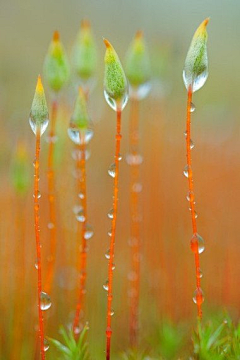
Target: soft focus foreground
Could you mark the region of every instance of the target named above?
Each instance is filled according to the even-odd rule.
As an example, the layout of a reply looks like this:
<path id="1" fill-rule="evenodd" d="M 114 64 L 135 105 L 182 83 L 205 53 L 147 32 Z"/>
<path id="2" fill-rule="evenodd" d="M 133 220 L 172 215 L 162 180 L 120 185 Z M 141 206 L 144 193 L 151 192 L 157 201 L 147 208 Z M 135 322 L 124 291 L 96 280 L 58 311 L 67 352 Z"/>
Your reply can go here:
<path id="1" fill-rule="evenodd" d="M 209 35 L 209 77 L 202 91 L 194 96 L 195 111 L 192 115 L 192 139 L 195 145 L 192 152 L 196 206 L 199 227 L 207 249 L 201 256 L 202 286 L 204 292 L 203 321 L 214 319 L 216 310 L 227 310 L 236 322 L 239 317 L 240 289 L 238 285 L 240 248 L 238 234 L 240 166 L 239 127 L 239 112 L 236 100 L 240 73 L 236 68 L 240 50 L 236 45 L 235 19 L 234 8 L 225 7 L 225 19 L 219 6 L 198 6 L 186 1 L 180 5 L 188 10 L 179 9 L 179 20 L 172 26 L 177 17 L 176 8 L 154 3 L 148 8 L 142 2 L 138 7 L 139 21 L 132 25 L 131 18 L 136 16 L 134 6 L 120 6 L 119 15 L 106 0 L 98 13 L 97 2 L 91 1 L 82 8 L 74 2 L 68 10 L 64 4 L 59 5 L 60 18 L 47 14 L 55 11 L 52 3 L 42 8 L 36 4 L 36 10 L 27 2 L 16 10 L 10 2 L 4 5 L 6 38 L 1 38 L 2 49 L 0 80 L 1 90 L 1 138 L 0 161 L 1 181 L 0 198 L 2 206 L 0 236 L 1 247 L 0 294 L 1 321 L 0 326 L 0 353 L 2 359 L 40 359 L 37 345 L 37 278 L 33 207 L 33 182 L 34 138 L 28 123 L 28 117 L 37 73 L 42 73 L 42 65 L 52 33 L 57 28 L 60 32 L 69 56 L 81 19 L 87 16 L 91 22 L 98 49 L 98 67 L 94 78 L 96 85 L 89 94 L 88 107 L 94 127 L 94 136 L 87 148 L 92 153 L 86 164 L 88 219 L 94 230 L 94 235 L 89 242 L 84 318 L 90 323 L 87 337 L 93 359 L 105 359 L 106 293 L 102 288 L 107 279 L 107 262 L 105 254 L 109 246 L 110 221 L 106 215 L 111 208 L 113 182 L 107 171 L 113 160 L 115 124 L 113 111 L 107 106 L 103 96 L 103 53 L 102 35 L 112 41 L 123 63 L 130 42 L 138 29 L 143 30 L 152 63 L 152 89 L 148 97 L 139 103 L 140 153 L 144 159 L 140 167 L 142 188 L 138 187 L 142 208 L 141 235 L 140 340 L 139 350 L 147 349 L 147 353 L 172 359 L 176 356 L 157 349 L 165 332 L 170 336 L 171 322 L 178 334 L 183 333 L 183 349 L 176 355 L 185 357 L 192 352 L 191 336 L 196 316 L 196 306 L 191 299 L 195 288 L 194 265 L 190 248 L 191 226 L 188 209 L 186 180 L 183 175 L 183 169 L 186 164 L 185 137 L 186 92 L 181 77 L 184 59 L 194 31 L 201 20 L 210 14 Z M 72 72 L 71 82 L 59 95 L 54 158 L 57 238 L 56 259 L 51 295 L 51 306 L 44 314 L 46 336 L 60 339 L 58 333 L 60 325 L 70 326 L 74 319 L 79 283 L 78 267 L 79 241 L 76 234 L 78 224 L 73 210 L 77 200 L 75 161 L 72 157 L 73 145 L 67 134 L 77 92 L 78 81 Z M 129 149 L 129 121 L 131 106 L 131 100 L 122 114 L 122 136 L 119 184 L 119 205 L 116 237 L 114 281 L 112 356 L 114 360 L 129 347 L 129 306 L 132 275 L 131 270 L 130 203 L 130 166 L 125 162 Z M 48 133 L 41 138 L 40 199 L 40 225 L 41 229 L 43 292 L 48 277 L 47 270 L 51 261 L 47 171 Z M 29 174 L 29 181 L 22 178 L 17 182 L 13 169 L 17 156 L 25 165 L 24 174 Z M 52 344 L 45 356 L 49 359 L 56 359 L 56 354 Z M 49 107 L 52 99 L 47 83 L 43 80 Z M 74 18 L 70 27 L 65 18 L 65 11 Z M 9 30 L 9 24 L 18 24 L 20 31 Z M 126 28 L 119 19 L 124 13 L 127 17 Z M 33 12 L 29 24 L 24 10 Z M 42 12 L 41 21 L 37 11 Z M 237 1 L 234 6 L 239 11 Z M 164 22 L 159 25 L 161 16 Z M 113 20 L 106 22 L 113 15 Z"/>

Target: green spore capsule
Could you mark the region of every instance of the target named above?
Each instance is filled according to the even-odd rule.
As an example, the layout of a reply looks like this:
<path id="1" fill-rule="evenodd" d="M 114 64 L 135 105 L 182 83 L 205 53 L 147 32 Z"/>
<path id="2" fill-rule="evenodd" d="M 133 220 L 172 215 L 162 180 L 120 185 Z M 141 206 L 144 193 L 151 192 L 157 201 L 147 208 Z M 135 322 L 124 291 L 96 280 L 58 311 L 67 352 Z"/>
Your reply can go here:
<path id="1" fill-rule="evenodd" d="M 128 99 L 128 82 L 124 72 L 123 68 L 116 52 L 113 47 L 108 40 L 104 39 L 104 42 L 106 46 L 105 61 L 104 86 L 104 92 L 105 98 L 107 102 L 112 109 L 116 111 L 120 109 L 121 111 L 126 106 Z"/>
<path id="2" fill-rule="evenodd" d="M 59 37 L 59 32 L 55 31 L 44 62 L 44 75 L 49 86 L 52 91 L 56 93 L 60 91 L 67 82 L 69 78 L 70 74 L 70 69 L 67 57 L 64 49 Z"/>
<path id="3" fill-rule="evenodd" d="M 151 70 L 149 56 L 146 47 L 142 32 L 138 31 L 135 36 L 135 37 L 128 50 L 126 57 L 126 74 L 130 84 L 130 96 L 132 92 L 139 97 L 143 98 L 147 95 L 150 89 L 150 84 Z"/>
<path id="4" fill-rule="evenodd" d="M 73 48 L 72 58 L 73 66 L 74 70 L 81 80 L 85 82 L 89 80 L 89 79 L 93 77 L 96 70 L 97 60 L 97 51 L 94 39 L 92 33 L 90 23 L 85 19 L 81 24 L 80 30 L 79 32 Z"/>
<path id="5" fill-rule="evenodd" d="M 208 76 L 208 67 L 207 44 L 207 40 L 208 36 L 207 34 L 206 27 L 209 21 L 209 18 L 206 18 L 201 24 L 196 31 L 194 35 L 186 57 L 184 70 L 183 71 L 183 79 L 187 90 L 191 87 L 193 93 L 198 90 L 205 84 Z"/>
<path id="6" fill-rule="evenodd" d="M 27 193 L 31 183 L 31 174 L 29 165 L 29 161 L 27 149 L 24 143 L 23 142 L 19 142 L 16 149 L 15 153 L 14 153 L 10 169 L 10 176 L 13 187 L 15 190 L 18 195 L 23 196 Z"/>
<path id="7" fill-rule="evenodd" d="M 68 132 L 68 134 L 71 140 L 75 143 L 79 145 L 84 143 L 86 144 L 90 141 L 93 136 L 93 131 L 90 125 L 90 119 L 88 114 L 87 107 L 86 96 L 81 86 L 79 89 L 78 95 L 76 100 L 73 114 L 71 118 L 69 127 Z"/>
<path id="8" fill-rule="evenodd" d="M 45 131 L 48 125 L 49 121 L 49 117 L 46 99 L 43 86 L 42 84 L 40 75 L 39 74 L 36 88 L 35 93 L 33 100 L 29 117 L 29 121 L 31 128 L 35 135 L 39 132 L 41 136 Z"/>

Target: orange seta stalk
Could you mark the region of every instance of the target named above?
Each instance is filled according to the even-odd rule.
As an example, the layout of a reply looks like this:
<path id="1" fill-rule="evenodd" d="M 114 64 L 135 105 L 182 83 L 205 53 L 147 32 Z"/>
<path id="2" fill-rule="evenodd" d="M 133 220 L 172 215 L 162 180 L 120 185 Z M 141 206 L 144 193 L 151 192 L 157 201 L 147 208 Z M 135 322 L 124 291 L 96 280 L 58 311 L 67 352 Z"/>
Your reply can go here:
<path id="1" fill-rule="evenodd" d="M 134 188 L 139 184 L 140 178 L 140 167 L 138 163 L 130 165 L 130 170 L 130 237 L 132 253 L 131 254 L 131 270 L 133 278 L 131 279 L 130 298 L 130 343 L 132 347 L 136 347 L 138 343 L 139 314 L 139 302 L 140 280 L 140 243 L 139 200 L 139 192 Z M 139 140 L 139 101 L 133 98 L 131 103 L 130 130 L 130 156 L 138 156 Z"/>
<path id="2" fill-rule="evenodd" d="M 81 194 L 81 203 L 83 212 L 84 220 L 81 224 L 78 222 L 77 235 L 77 239 L 81 238 L 80 254 L 80 258 L 78 263 L 78 267 L 80 276 L 80 282 L 78 300 L 74 319 L 73 324 L 73 331 L 76 337 L 79 333 L 78 329 L 81 313 L 84 308 L 84 300 L 86 279 L 87 273 L 86 274 L 87 260 L 87 243 L 85 237 L 86 228 L 87 222 L 87 204 L 86 181 L 86 146 L 84 136 L 82 134 L 81 145 L 76 146 L 77 154 L 76 166 L 77 174 L 77 188 L 78 194 Z"/>
<path id="3" fill-rule="evenodd" d="M 195 213 L 195 203 L 193 193 L 193 174 L 191 166 L 192 162 L 191 157 L 191 116 L 192 96 L 193 92 L 191 86 L 189 86 L 188 91 L 187 110 L 186 133 L 186 143 L 187 155 L 188 177 L 189 203 L 191 213 L 192 225 L 193 234 L 197 234 L 197 225 Z M 198 245 L 194 243 L 192 248 L 194 252 L 195 262 L 196 278 L 196 282 L 197 290 L 201 288 L 200 269 L 200 259 L 198 249 Z M 202 312 L 201 305 L 203 301 L 201 293 L 200 292 L 196 298 L 197 309 L 198 313 L 198 316 L 201 320 L 202 316 Z"/>
<path id="4" fill-rule="evenodd" d="M 111 231 L 110 248 L 108 266 L 108 277 L 107 300 L 107 317 L 106 340 L 106 360 L 110 360 L 111 337 L 112 333 L 111 323 L 112 311 L 113 289 L 113 280 L 114 258 L 115 239 L 116 231 L 116 227 L 118 204 L 119 168 L 119 164 L 120 144 L 122 135 L 121 134 L 121 117 L 122 111 L 118 107 L 117 112 L 117 124 L 116 129 L 115 163 L 114 191 L 113 200 L 113 216 L 111 224 Z"/>
<path id="5" fill-rule="evenodd" d="M 44 331 L 43 314 L 41 308 L 41 297 L 42 287 L 41 264 L 41 251 L 40 236 L 39 213 L 39 182 L 40 154 L 40 130 L 38 129 L 36 133 L 36 146 L 34 179 L 34 210 L 35 232 L 36 243 L 37 261 L 38 287 L 38 306 L 39 328 L 40 345 L 41 353 L 41 359 L 43 360 L 45 359 L 44 344 Z"/>
<path id="6" fill-rule="evenodd" d="M 49 220 L 50 242 L 50 255 L 48 260 L 47 277 L 45 287 L 47 293 L 50 293 L 51 291 L 53 281 L 55 260 L 56 250 L 56 209 L 55 186 L 55 180 L 54 167 L 53 169 L 54 163 L 54 147 L 55 127 L 57 115 L 57 109 L 58 107 L 57 100 L 53 100 L 52 107 L 52 113 L 50 125 L 49 138 L 48 164 L 48 170 L 47 174 L 48 180 L 48 190 L 49 212 Z"/>

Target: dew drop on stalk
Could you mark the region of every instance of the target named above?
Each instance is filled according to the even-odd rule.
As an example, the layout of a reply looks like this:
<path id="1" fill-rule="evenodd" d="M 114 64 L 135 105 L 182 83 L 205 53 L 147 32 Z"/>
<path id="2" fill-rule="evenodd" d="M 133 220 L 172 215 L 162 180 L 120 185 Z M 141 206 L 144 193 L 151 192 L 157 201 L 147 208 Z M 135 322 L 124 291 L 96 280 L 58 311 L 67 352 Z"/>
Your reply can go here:
<path id="1" fill-rule="evenodd" d="M 82 208 L 76 215 L 76 219 L 80 222 L 84 222 L 86 218 L 85 217 L 84 211 Z"/>
<path id="2" fill-rule="evenodd" d="M 41 194 L 39 190 L 37 193 L 37 197 L 38 199 L 41 198 Z M 36 197 L 34 192 L 33 197 L 35 198 Z"/>
<path id="3" fill-rule="evenodd" d="M 193 113 L 196 109 L 195 105 L 191 102 L 190 107 L 190 112 Z"/>
<path id="4" fill-rule="evenodd" d="M 121 161 L 122 160 L 122 156 L 119 152 L 118 157 L 118 161 Z"/>
<path id="5" fill-rule="evenodd" d="M 108 261 L 110 258 L 110 249 L 108 249 L 105 254 L 105 257 Z"/>
<path id="6" fill-rule="evenodd" d="M 197 278 L 202 278 L 203 277 L 203 273 L 201 269 L 202 268 L 197 268 L 197 273 L 196 274 Z"/>
<path id="7" fill-rule="evenodd" d="M 110 316 L 113 316 L 114 314 L 115 313 L 113 309 L 111 309 L 110 314 Z"/>
<path id="8" fill-rule="evenodd" d="M 89 223 L 88 225 L 87 223 L 86 228 L 84 235 L 84 239 L 86 240 L 89 240 L 94 234 L 93 228 Z"/>
<path id="9" fill-rule="evenodd" d="M 50 346 L 48 341 L 45 337 L 44 342 L 44 352 L 46 352 L 48 350 Z"/>
<path id="10" fill-rule="evenodd" d="M 40 306 L 41 310 L 46 311 L 44 310 L 48 310 L 51 306 L 52 305 L 50 296 L 46 293 L 42 291 L 40 295 Z"/>
<path id="11" fill-rule="evenodd" d="M 111 237 L 112 235 L 112 230 L 111 228 L 108 232 L 108 236 Z"/>
<path id="12" fill-rule="evenodd" d="M 74 149 L 72 152 L 72 158 L 75 160 L 79 160 L 83 159 L 83 151 L 78 149 Z M 84 151 L 85 155 L 85 160 L 88 160 L 90 158 L 91 154 L 92 153 L 88 150 L 86 150 Z"/>
<path id="13" fill-rule="evenodd" d="M 201 305 L 204 301 L 204 295 L 202 290 L 200 287 L 198 288 L 194 291 L 193 298 L 193 302 L 198 305 Z"/>
<path id="14" fill-rule="evenodd" d="M 149 93 L 151 89 L 151 82 L 146 82 L 138 86 L 129 86 L 129 90 L 130 98 L 132 98 L 138 100 L 138 101 L 144 99 Z"/>
<path id="15" fill-rule="evenodd" d="M 191 202 L 194 201 L 194 195 L 193 191 L 189 191 L 186 197 L 187 201 Z"/>
<path id="16" fill-rule="evenodd" d="M 47 137 L 46 135 L 45 141 L 48 143 L 56 143 L 58 139 L 58 136 L 54 135 L 48 135 Z"/>
<path id="17" fill-rule="evenodd" d="M 130 165 L 140 165 L 143 161 L 143 157 L 139 154 L 127 154 L 126 159 L 127 164 Z"/>
<path id="18" fill-rule="evenodd" d="M 75 205 L 73 208 L 73 212 L 75 215 L 81 211 L 82 210 L 82 206 L 80 205 Z"/>
<path id="19" fill-rule="evenodd" d="M 80 199 L 84 199 L 85 196 L 83 192 L 80 192 L 78 195 Z"/>
<path id="20" fill-rule="evenodd" d="M 107 280 L 103 286 L 103 289 L 107 291 L 109 290 L 109 283 Z"/>
<path id="21" fill-rule="evenodd" d="M 112 265 L 112 270 L 115 270 L 116 267 L 114 263 Z"/>
<path id="22" fill-rule="evenodd" d="M 108 174 L 113 178 L 115 178 L 116 174 L 116 167 L 115 163 L 112 163 L 109 168 L 108 170 Z"/>
<path id="23" fill-rule="evenodd" d="M 91 140 L 94 134 L 93 130 L 90 128 L 87 129 L 81 132 L 81 131 L 78 127 L 73 124 L 70 124 L 70 126 L 68 129 L 68 133 L 69 137 L 75 144 L 79 145 L 84 144 L 88 144 L 90 140 Z"/>
<path id="24" fill-rule="evenodd" d="M 183 174 L 186 178 L 189 178 L 189 176 L 191 173 L 191 167 L 190 167 L 187 165 L 184 167 Z"/>
<path id="25" fill-rule="evenodd" d="M 197 251 L 200 255 L 205 249 L 205 247 L 203 238 L 197 233 L 195 233 L 192 237 L 190 245 L 191 245 L 191 250 L 195 253 L 197 253 Z"/>
<path id="26" fill-rule="evenodd" d="M 49 222 L 47 226 L 49 230 L 50 229 L 53 229 L 54 227 L 54 223 L 50 222 Z"/>
<path id="27" fill-rule="evenodd" d="M 34 134 L 36 135 L 38 131 L 40 132 L 40 136 L 44 133 L 47 128 L 47 127 L 49 123 L 49 119 L 47 119 L 43 120 L 40 124 L 35 121 L 30 112 L 29 123 L 31 128 Z"/>
<path id="28" fill-rule="evenodd" d="M 114 210 L 112 209 L 110 209 L 108 213 L 108 217 L 109 219 L 113 219 Z"/>
<path id="29" fill-rule="evenodd" d="M 195 146 L 192 140 L 190 138 L 190 149 L 192 150 L 194 147 Z"/>
<path id="30" fill-rule="evenodd" d="M 38 270 L 38 260 L 37 258 L 34 265 L 37 270 Z"/>
<path id="31" fill-rule="evenodd" d="M 185 139 L 187 136 L 187 131 L 185 131 L 184 133 Z"/>

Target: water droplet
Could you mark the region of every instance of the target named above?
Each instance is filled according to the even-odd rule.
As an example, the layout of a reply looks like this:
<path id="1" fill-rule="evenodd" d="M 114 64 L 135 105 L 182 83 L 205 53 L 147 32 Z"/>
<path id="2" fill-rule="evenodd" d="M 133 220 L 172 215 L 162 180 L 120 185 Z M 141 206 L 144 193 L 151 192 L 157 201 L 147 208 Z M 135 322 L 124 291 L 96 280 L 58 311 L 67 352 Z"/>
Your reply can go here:
<path id="1" fill-rule="evenodd" d="M 39 162 L 36 161 L 36 158 L 33 162 L 33 166 L 36 168 L 39 168 Z"/>
<path id="2" fill-rule="evenodd" d="M 111 228 L 108 232 L 108 236 L 111 237 L 112 235 L 112 230 Z"/>
<path id="3" fill-rule="evenodd" d="M 39 190 L 37 193 L 37 197 L 38 199 L 41 198 L 41 194 Z M 35 192 L 33 195 L 34 198 L 36 198 Z"/>
<path id="4" fill-rule="evenodd" d="M 190 149 L 192 150 L 194 147 L 195 146 L 192 140 L 190 138 Z"/>
<path id="5" fill-rule="evenodd" d="M 84 144 L 88 144 L 89 142 L 92 138 L 94 134 L 93 130 L 91 128 L 85 129 L 87 130 L 82 130 L 73 124 L 71 123 L 69 128 L 68 129 L 68 134 L 70 138 L 75 144 L 79 145 Z"/>
<path id="6" fill-rule="evenodd" d="M 132 186 L 132 191 L 138 193 L 140 193 L 142 191 L 143 187 L 141 183 L 134 183 Z"/>
<path id="7" fill-rule="evenodd" d="M 107 280 L 103 286 L 103 289 L 107 291 L 109 290 L 109 283 Z"/>
<path id="8" fill-rule="evenodd" d="M 113 209 L 110 209 L 108 213 L 108 217 L 109 219 L 113 219 L 114 211 Z"/>
<path id="9" fill-rule="evenodd" d="M 44 310 L 42 311 L 48 310 L 51 306 L 51 300 L 50 296 L 46 293 L 42 291 L 40 295 L 40 306 L 41 310 Z"/>
<path id="10" fill-rule="evenodd" d="M 128 280 L 131 281 L 136 281 L 138 278 L 138 276 L 136 272 L 134 271 L 132 271 L 128 273 Z"/>
<path id="11" fill-rule="evenodd" d="M 195 105 L 191 102 L 190 107 L 190 112 L 193 113 L 196 109 Z"/>
<path id="12" fill-rule="evenodd" d="M 187 136 L 187 131 L 185 131 L 184 133 L 185 139 Z"/>
<path id="13" fill-rule="evenodd" d="M 199 252 L 197 253 L 201 254 L 204 250 L 205 248 L 204 244 L 204 241 L 202 237 L 197 233 L 196 233 L 192 236 L 191 243 L 191 250 L 195 253 Z"/>
<path id="14" fill-rule="evenodd" d="M 78 195 L 80 199 L 84 199 L 85 196 L 83 192 L 80 192 Z"/>
<path id="15" fill-rule="evenodd" d="M 205 56 L 205 63 L 202 69 L 201 73 L 194 77 L 193 74 L 192 69 L 188 69 L 186 72 L 184 68 L 183 75 L 183 79 L 187 90 L 188 90 L 189 86 L 192 86 L 192 91 L 194 92 L 200 89 L 205 83 L 207 79 L 208 75 L 207 59 L 207 55 L 206 54 L 202 55 Z"/>
<path id="16" fill-rule="evenodd" d="M 37 123 L 32 116 L 31 112 L 29 118 L 29 123 L 32 130 L 35 135 L 36 135 L 38 131 L 40 132 L 40 136 L 44 133 L 47 128 L 47 127 L 49 123 L 49 119 L 43 119 L 40 124 L 39 122 Z"/>
<path id="17" fill-rule="evenodd" d="M 112 163 L 109 168 L 108 170 L 108 174 L 113 178 L 115 178 L 116 172 L 116 167 L 115 163 Z"/>
<path id="18" fill-rule="evenodd" d="M 72 152 L 72 158 L 75 160 L 81 160 L 83 157 L 83 151 L 78 149 L 74 149 Z M 85 150 L 85 160 L 88 160 L 90 158 L 91 154 L 92 153 L 88 150 Z"/>
<path id="19" fill-rule="evenodd" d="M 141 100 L 145 98 L 149 93 L 151 89 L 151 82 L 146 82 L 138 86 L 129 86 L 129 93 L 130 97 L 137 100 Z"/>
<path id="20" fill-rule="evenodd" d="M 93 228 L 89 223 L 88 225 L 87 223 L 86 228 L 84 235 L 85 240 L 89 240 L 91 237 L 92 239 L 92 237 L 94 233 Z"/>
<path id="21" fill-rule="evenodd" d="M 44 352 L 46 352 L 48 350 L 50 346 L 48 341 L 45 337 L 44 342 Z"/>
<path id="22" fill-rule="evenodd" d="M 143 157 L 139 154 L 127 154 L 126 159 L 127 164 L 130 165 L 140 165 L 143 161 Z"/>
<path id="23" fill-rule="evenodd" d="M 112 270 L 115 270 L 116 267 L 114 263 L 112 265 Z"/>
<path id="24" fill-rule="evenodd" d="M 76 219 L 80 222 L 84 222 L 86 218 L 85 217 L 84 211 L 82 208 L 76 215 Z"/>
<path id="25" fill-rule="evenodd" d="M 49 230 L 50 229 L 53 229 L 55 227 L 53 223 L 51 222 L 49 222 L 47 226 Z"/>
<path id="26" fill-rule="evenodd" d="M 34 265 L 37 270 L 38 270 L 38 260 L 37 258 Z"/>
<path id="27" fill-rule="evenodd" d="M 81 330 L 81 327 L 79 326 L 75 326 L 73 330 L 74 334 L 76 335 L 80 334 Z"/>
<path id="28" fill-rule="evenodd" d="M 105 257 L 108 261 L 110 258 L 110 249 L 108 249 L 105 254 Z"/>
<path id="29" fill-rule="evenodd" d="M 194 195 L 193 191 L 189 191 L 186 197 L 187 199 L 187 201 L 192 202 L 194 201 Z"/>
<path id="30" fill-rule="evenodd" d="M 204 295 L 202 290 L 199 286 L 194 292 L 193 297 L 193 302 L 198 305 L 201 305 L 204 301 Z"/>
<path id="31" fill-rule="evenodd" d="M 109 96 L 109 95 L 105 89 L 104 91 L 104 95 L 105 99 L 110 107 L 115 111 L 119 110 L 117 109 L 123 110 L 125 107 L 128 101 L 128 97 L 127 90 L 121 102 L 120 103 L 116 101 L 116 100 Z"/>
<path id="32" fill-rule="evenodd" d="M 122 156 L 119 152 L 118 157 L 118 161 L 121 161 L 122 160 Z"/>
<path id="33" fill-rule="evenodd" d="M 203 274 L 201 268 L 197 268 L 197 273 L 196 271 L 197 278 L 202 278 L 203 276 Z"/>
<path id="34" fill-rule="evenodd" d="M 55 135 L 51 136 L 53 135 L 48 135 L 47 137 L 46 135 L 45 141 L 48 143 L 56 143 L 58 139 L 58 136 Z"/>
<path id="35" fill-rule="evenodd" d="M 115 313 L 113 309 L 111 309 L 110 314 L 110 316 L 113 316 L 114 314 Z"/>
<path id="36" fill-rule="evenodd" d="M 194 218 L 197 219 L 198 217 L 198 215 L 196 211 L 194 209 Z"/>
<path id="37" fill-rule="evenodd" d="M 78 205 L 75 205 L 73 208 L 73 212 L 75 215 L 82 210 L 82 206 Z"/>
<path id="38" fill-rule="evenodd" d="M 190 178 L 189 177 L 191 174 L 191 167 L 190 167 L 187 165 L 184 167 L 183 174 L 186 178 Z"/>

